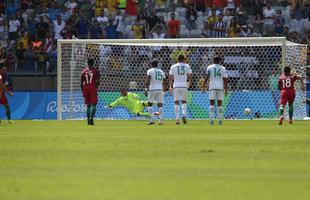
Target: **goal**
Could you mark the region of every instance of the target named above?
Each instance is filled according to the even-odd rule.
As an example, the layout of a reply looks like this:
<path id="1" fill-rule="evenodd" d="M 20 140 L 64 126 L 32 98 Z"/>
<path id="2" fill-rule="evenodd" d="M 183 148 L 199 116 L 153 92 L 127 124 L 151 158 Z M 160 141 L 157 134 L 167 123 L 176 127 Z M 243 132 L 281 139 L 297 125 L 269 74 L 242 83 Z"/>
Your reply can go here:
<path id="1" fill-rule="evenodd" d="M 271 119 L 278 118 L 278 113 L 280 93 L 277 88 L 277 80 L 284 66 L 288 65 L 292 67 L 294 73 L 305 76 L 307 46 L 298 44 L 287 41 L 283 38 L 256 38 L 190 39 L 186 39 L 160 39 L 130 40 L 58 40 L 58 94 L 57 98 L 58 112 L 58 119 L 85 119 L 85 106 L 80 87 L 80 77 L 82 69 L 87 66 L 87 58 L 93 58 L 95 62 L 95 67 L 99 69 L 101 78 L 99 89 L 99 100 L 96 117 L 102 119 L 128 119 L 137 118 L 123 108 L 108 109 L 104 108 L 120 96 L 119 89 L 125 88 L 140 95 L 141 100 L 146 100 L 143 91 L 147 70 L 150 66 L 150 61 L 155 58 L 159 60 L 160 66 L 168 76 L 170 66 L 176 62 L 177 55 L 184 54 L 187 62 L 192 67 L 193 75 L 193 82 L 188 95 L 188 118 L 195 119 L 207 119 L 209 115 L 209 104 L 208 93 L 201 93 L 202 81 L 206 74 L 206 67 L 211 64 L 214 55 L 222 56 L 222 64 L 227 68 L 229 87 L 229 94 L 225 97 L 223 105 L 225 119 L 247 119 L 255 117 L 255 113 L 260 113 L 261 118 Z M 299 85 L 296 85 L 295 118 L 300 119 L 306 117 L 306 112 L 304 100 L 305 94 L 299 90 Z M 165 96 L 164 113 L 166 119 L 174 119 L 173 104 L 173 97 L 167 92 Z M 252 111 L 252 115 L 244 115 L 243 110 L 249 107 Z"/>

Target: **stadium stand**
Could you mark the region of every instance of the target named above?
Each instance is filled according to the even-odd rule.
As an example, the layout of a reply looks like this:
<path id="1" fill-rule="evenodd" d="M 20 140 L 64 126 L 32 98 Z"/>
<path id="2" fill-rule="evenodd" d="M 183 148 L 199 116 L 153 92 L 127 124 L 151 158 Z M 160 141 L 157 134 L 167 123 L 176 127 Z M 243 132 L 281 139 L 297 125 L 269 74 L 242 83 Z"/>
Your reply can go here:
<path id="1" fill-rule="evenodd" d="M 56 0 L 52 1 L 44 0 L 0 0 L 0 63 L 5 63 L 12 74 L 33 74 L 41 76 L 50 75 L 56 75 L 57 52 L 56 43 L 57 39 L 69 39 L 73 37 L 94 39 L 107 38 L 155 38 L 164 37 L 169 38 L 172 26 L 170 22 L 172 13 L 174 13 L 176 20 L 180 22 L 179 28 L 181 32 L 175 36 L 187 38 L 194 37 L 249 37 L 272 36 L 284 36 L 293 42 L 309 44 L 310 38 L 309 6 L 310 2 L 305 0 L 273 0 L 269 1 L 263 0 L 135 0 Z"/>

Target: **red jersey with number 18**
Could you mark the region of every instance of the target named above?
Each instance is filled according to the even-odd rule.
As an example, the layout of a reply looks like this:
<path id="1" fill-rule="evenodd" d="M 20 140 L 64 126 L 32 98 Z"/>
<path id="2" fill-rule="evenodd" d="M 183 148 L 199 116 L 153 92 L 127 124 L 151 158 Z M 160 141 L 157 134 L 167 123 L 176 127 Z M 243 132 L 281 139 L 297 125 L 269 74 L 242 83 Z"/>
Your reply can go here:
<path id="1" fill-rule="evenodd" d="M 294 88 L 294 84 L 297 79 L 297 76 L 294 75 L 286 76 L 284 74 L 280 76 L 278 84 L 280 85 L 280 90 L 283 91 L 283 90 L 286 91 L 290 91 L 295 90 Z"/>
<path id="2" fill-rule="evenodd" d="M 281 105 L 286 105 L 286 103 L 293 104 L 293 103 L 295 99 L 295 93 L 294 84 L 298 77 L 294 75 L 286 76 L 284 75 L 285 74 L 281 75 L 278 82 L 280 91 L 281 91 L 281 97 L 280 101 Z"/>
<path id="3" fill-rule="evenodd" d="M 85 104 L 89 105 L 90 104 L 97 104 L 98 100 L 97 89 L 97 85 L 99 82 L 100 77 L 99 72 L 97 69 L 93 68 L 85 68 L 82 73 L 81 78 L 81 82 L 83 95 L 85 99 Z"/>

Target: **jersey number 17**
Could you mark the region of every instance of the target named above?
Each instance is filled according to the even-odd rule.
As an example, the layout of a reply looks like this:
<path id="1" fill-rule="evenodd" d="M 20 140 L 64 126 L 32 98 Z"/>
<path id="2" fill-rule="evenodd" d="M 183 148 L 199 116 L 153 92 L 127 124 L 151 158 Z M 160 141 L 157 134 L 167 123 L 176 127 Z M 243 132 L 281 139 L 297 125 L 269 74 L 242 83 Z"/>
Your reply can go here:
<path id="1" fill-rule="evenodd" d="M 86 83 L 87 85 L 92 84 L 93 80 L 93 73 L 86 73 L 85 75 Z"/>

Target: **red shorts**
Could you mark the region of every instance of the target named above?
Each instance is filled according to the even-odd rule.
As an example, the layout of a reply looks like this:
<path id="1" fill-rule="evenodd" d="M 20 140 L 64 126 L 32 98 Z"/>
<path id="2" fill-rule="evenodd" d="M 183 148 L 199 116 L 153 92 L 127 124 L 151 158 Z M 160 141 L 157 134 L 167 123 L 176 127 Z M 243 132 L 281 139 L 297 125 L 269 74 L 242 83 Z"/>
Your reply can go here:
<path id="1" fill-rule="evenodd" d="M 86 86 L 88 85 L 84 86 L 83 91 L 83 96 L 85 100 L 85 104 L 89 105 L 92 104 L 97 104 L 98 102 L 98 97 L 97 90 L 96 88 L 92 86 Z"/>
<path id="2" fill-rule="evenodd" d="M 285 106 L 288 102 L 289 105 L 292 105 L 295 99 L 295 91 L 282 91 L 281 93 L 280 104 Z"/>
<path id="3" fill-rule="evenodd" d="M 2 97 L 0 99 L 0 104 L 3 105 L 7 105 L 8 103 L 8 101 L 4 93 L 2 93 Z"/>

